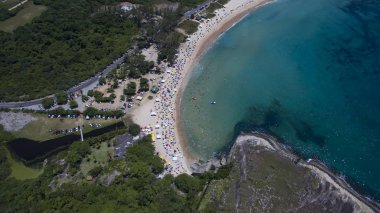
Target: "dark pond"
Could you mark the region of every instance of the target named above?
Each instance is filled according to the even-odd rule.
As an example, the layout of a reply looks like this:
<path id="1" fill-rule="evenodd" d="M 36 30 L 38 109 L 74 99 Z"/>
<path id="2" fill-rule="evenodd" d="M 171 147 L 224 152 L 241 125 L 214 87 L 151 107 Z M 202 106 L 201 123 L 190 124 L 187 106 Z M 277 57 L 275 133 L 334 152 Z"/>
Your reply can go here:
<path id="1" fill-rule="evenodd" d="M 62 137 L 41 142 L 23 138 L 19 138 L 12 141 L 7 144 L 11 152 L 15 154 L 23 160 L 29 162 L 35 161 L 48 156 L 49 155 L 53 154 L 58 151 L 68 147 L 72 142 L 80 140 L 80 135 L 75 134 L 71 134 Z M 120 128 L 124 126 L 123 122 L 118 122 L 118 123 L 98 129 L 92 131 L 84 134 L 84 138 L 95 137 L 116 129 Z"/>

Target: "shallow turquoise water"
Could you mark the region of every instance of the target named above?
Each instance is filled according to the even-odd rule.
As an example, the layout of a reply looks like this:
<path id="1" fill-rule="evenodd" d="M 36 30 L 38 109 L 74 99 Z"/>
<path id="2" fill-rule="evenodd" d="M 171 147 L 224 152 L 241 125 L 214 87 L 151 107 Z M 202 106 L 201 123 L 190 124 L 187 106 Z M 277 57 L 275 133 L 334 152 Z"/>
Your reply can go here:
<path id="1" fill-rule="evenodd" d="M 379 201 L 380 197 L 380 1 L 369 0 L 281 0 L 253 12 L 221 37 L 203 57 L 195 69 L 184 95 L 181 107 L 182 111 L 182 121 L 192 153 L 206 159 L 228 147 L 233 139 L 241 130 L 260 129 L 270 132 L 280 138 L 303 156 L 319 158 L 339 173 L 345 176 L 356 187 Z M 211 105 L 209 101 L 217 101 L 216 105 Z M 194 95 L 198 100 L 191 100 Z"/>

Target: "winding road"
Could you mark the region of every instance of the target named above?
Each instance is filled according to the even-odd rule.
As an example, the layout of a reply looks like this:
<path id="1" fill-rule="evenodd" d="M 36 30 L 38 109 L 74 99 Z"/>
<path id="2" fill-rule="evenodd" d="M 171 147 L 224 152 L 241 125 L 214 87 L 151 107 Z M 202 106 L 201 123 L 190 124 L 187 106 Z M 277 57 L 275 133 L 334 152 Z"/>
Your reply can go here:
<path id="1" fill-rule="evenodd" d="M 113 62 L 100 72 L 98 73 L 94 76 L 72 87 L 65 91 L 69 94 L 71 93 L 75 93 L 92 84 L 97 81 L 102 76 L 107 76 L 109 72 L 110 72 L 114 69 L 119 65 L 123 63 L 126 57 L 132 50 L 130 50 L 119 58 L 113 61 Z M 43 104 L 42 103 L 43 98 L 40 99 L 37 99 L 28 101 L 14 102 L 4 102 L 0 103 L 0 109 L 3 108 L 20 108 Z M 53 97 L 53 95 L 49 96 L 47 97 Z"/>
<path id="2" fill-rule="evenodd" d="M 119 58 L 113 61 L 113 62 L 100 72 L 99 72 L 94 76 L 72 87 L 65 91 L 69 94 L 74 93 L 75 93 L 83 89 L 97 81 L 102 76 L 107 76 L 109 72 L 110 72 L 119 65 L 123 63 L 128 54 L 129 54 L 136 49 L 135 48 L 131 50 L 130 50 Z M 0 109 L 3 108 L 21 108 L 34 106 L 41 105 L 44 98 L 43 98 L 32 100 L 28 101 L 12 102 L 0 102 Z M 211 3 L 217 1 L 215 0 L 207 0 L 207 1 L 201 4 L 185 13 L 179 21 L 179 23 L 180 23 L 194 15 L 200 12 L 209 6 Z M 54 97 L 54 95 L 51 95 L 47 97 Z"/>

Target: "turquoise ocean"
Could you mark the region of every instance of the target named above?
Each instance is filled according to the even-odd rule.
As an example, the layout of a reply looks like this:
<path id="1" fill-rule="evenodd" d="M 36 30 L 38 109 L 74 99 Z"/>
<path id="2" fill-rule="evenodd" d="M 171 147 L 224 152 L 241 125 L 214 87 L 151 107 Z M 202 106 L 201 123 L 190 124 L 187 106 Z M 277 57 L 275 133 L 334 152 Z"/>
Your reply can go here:
<path id="1" fill-rule="evenodd" d="M 191 152 L 202 159 L 207 159 L 222 151 L 228 150 L 236 136 L 243 130 L 260 130 L 273 134 L 306 159 L 310 157 L 319 159 L 347 180 L 354 188 L 378 201 L 380 200 L 380 0 L 280 0 L 254 11 L 221 36 L 207 51 L 195 67 L 181 103 L 181 121 Z M 210 104 L 213 100 L 217 104 Z"/>

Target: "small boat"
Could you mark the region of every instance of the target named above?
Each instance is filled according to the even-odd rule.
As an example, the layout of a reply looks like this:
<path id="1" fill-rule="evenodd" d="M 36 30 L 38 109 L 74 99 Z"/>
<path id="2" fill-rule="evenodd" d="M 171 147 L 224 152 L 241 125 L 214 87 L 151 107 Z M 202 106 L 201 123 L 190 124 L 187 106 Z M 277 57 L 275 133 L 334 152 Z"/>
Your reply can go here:
<path id="1" fill-rule="evenodd" d="M 193 95 L 192 100 L 196 100 L 198 99 L 194 96 Z"/>
<path id="2" fill-rule="evenodd" d="M 210 104 L 217 104 L 215 103 L 217 102 L 214 101 L 210 102 Z"/>

